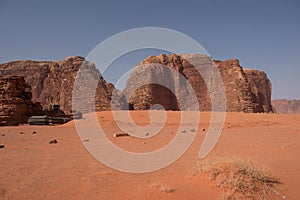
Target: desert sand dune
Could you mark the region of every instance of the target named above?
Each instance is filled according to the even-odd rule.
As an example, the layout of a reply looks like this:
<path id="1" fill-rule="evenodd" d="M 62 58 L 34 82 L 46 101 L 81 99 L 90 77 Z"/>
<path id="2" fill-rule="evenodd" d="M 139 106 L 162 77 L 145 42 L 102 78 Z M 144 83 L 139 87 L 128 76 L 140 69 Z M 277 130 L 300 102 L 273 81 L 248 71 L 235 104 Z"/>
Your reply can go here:
<path id="1" fill-rule="evenodd" d="M 226 120 L 221 137 L 212 152 L 203 160 L 199 160 L 198 153 L 209 125 L 211 113 L 203 111 L 200 115 L 200 122 L 194 142 L 181 158 L 164 169 L 148 173 L 134 174 L 121 172 L 110 168 L 96 160 L 85 148 L 83 144 L 91 141 L 87 140 L 82 142 L 76 131 L 74 121 L 58 126 L 30 126 L 0 127 L 0 143 L 6 146 L 0 149 L 0 199 L 218 199 L 221 194 L 221 189 L 215 187 L 206 174 L 195 171 L 197 164 L 202 162 L 206 159 L 221 157 L 240 157 L 248 159 L 262 166 L 267 167 L 270 172 L 283 183 L 280 187 L 280 192 L 275 198 L 300 199 L 300 153 L 299 149 L 300 141 L 300 115 L 262 114 L 227 113 Z M 176 134 L 180 120 L 180 112 L 167 112 L 167 122 L 159 134 L 148 139 L 135 138 L 130 136 L 114 138 L 112 134 L 121 132 L 114 121 L 110 111 L 97 113 L 99 123 L 110 140 L 116 145 L 126 150 L 139 153 L 153 151 L 162 147 L 170 142 Z M 147 111 L 132 111 L 131 116 L 136 123 L 144 126 L 149 124 L 150 120 Z M 48 144 L 53 139 L 57 140 L 57 144 Z"/>

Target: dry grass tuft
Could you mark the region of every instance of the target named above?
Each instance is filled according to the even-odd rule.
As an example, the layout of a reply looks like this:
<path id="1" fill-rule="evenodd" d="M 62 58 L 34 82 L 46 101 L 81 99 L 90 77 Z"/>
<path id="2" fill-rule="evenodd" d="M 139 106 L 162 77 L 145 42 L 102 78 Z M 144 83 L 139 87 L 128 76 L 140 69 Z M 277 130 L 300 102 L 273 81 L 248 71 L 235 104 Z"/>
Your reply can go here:
<path id="1" fill-rule="evenodd" d="M 197 164 L 197 170 L 208 174 L 211 181 L 218 187 L 222 189 L 222 195 L 220 199 L 234 200 L 237 199 L 265 199 L 269 197 L 273 199 L 275 198 L 282 199 L 286 196 L 282 196 L 279 191 L 278 185 L 281 184 L 280 180 L 271 175 L 269 171 L 265 168 L 258 167 L 252 162 L 248 160 L 240 158 L 218 158 L 214 160 L 205 160 L 202 162 Z"/>

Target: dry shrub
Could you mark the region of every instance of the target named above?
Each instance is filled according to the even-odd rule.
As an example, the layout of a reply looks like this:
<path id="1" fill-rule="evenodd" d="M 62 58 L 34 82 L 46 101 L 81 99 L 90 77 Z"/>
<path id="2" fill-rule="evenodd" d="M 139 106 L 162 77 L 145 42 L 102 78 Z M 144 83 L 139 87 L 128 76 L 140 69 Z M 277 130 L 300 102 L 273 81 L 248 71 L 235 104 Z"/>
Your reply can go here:
<path id="1" fill-rule="evenodd" d="M 280 194 L 280 190 L 277 186 L 280 184 L 282 184 L 279 179 L 275 178 L 266 168 L 259 167 L 252 162 L 248 160 L 240 158 L 218 158 L 214 160 L 205 160 L 197 164 L 197 170 L 208 174 L 211 181 L 213 181 L 213 184 L 222 189 L 222 194 L 220 198 L 221 199 L 233 200 L 238 199 L 266 199 L 267 197 L 280 199 L 286 198 Z"/>

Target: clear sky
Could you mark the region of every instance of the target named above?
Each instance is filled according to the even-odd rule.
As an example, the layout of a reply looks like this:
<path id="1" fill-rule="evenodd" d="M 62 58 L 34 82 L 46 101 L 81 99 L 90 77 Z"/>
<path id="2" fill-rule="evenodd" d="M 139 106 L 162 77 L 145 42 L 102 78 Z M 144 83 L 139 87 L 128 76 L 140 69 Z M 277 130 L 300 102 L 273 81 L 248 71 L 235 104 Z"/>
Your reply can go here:
<path id="1" fill-rule="evenodd" d="M 273 85 L 273 99 L 279 98 L 300 99 L 300 68 L 299 64 L 300 52 L 300 0 L 271 0 L 267 1 L 249 0 L 236 0 L 178 1 L 174 0 L 170 1 L 157 0 L 121 1 L 110 0 L 104 1 L 74 0 L 70 1 L 56 0 L 0 0 L 0 63 L 15 60 L 31 59 L 36 60 L 61 60 L 70 55 L 78 55 L 85 56 L 100 42 L 117 33 L 133 28 L 150 26 L 170 28 L 184 33 L 198 41 L 209 53 L 215 59 L 221 59 L 238 58 L 243 67 L 264 70 L 268 75 Z M 126 65 L 137 64 L 145 53 L 135 56 L 128 56 L 132 60 L 124 59 L 124 68 L 130 68 Z M 103 74 L 108 81 L 113 81 L 112 73 Z M 159 53 L 154 51 L 149 51 L 148 54 Z"/>

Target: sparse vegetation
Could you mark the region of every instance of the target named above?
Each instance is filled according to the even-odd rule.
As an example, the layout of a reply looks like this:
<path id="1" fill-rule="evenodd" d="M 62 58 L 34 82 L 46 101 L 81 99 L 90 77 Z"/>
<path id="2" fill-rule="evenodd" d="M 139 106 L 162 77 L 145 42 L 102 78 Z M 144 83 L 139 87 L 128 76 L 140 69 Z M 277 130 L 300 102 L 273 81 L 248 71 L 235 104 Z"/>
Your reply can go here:
<path id="1" fill-rule="evenodd" d="M 209 177 L 213 184 L 221 189 L 222 193 L 220 199 L 232 200 L 239 199 L 259 199 L 263 200 L 269 197 L 272 199 L 278 198 L 279 199 L 285 199 L 285 196 L 282 196 L 278 187 L 278 185 L 282 184 L 280 180 L 271 175 L 270 171 L 265 168 L 259 167 L 252 162 L 248 160 L 241 158 L 218 158 L 214 160 L 205 160 L 197 164 L 196 170 L 199 172 L 207 173 Z"/>

